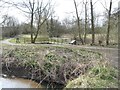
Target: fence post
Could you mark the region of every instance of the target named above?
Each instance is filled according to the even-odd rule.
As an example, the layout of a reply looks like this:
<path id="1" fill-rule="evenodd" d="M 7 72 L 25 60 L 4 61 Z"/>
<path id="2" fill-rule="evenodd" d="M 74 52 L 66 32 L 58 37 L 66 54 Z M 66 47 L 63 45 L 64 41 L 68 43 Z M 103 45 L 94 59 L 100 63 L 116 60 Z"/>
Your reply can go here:
<path id="1" fill-rule="evenodd" d="M 59 39 L 57 37 L 57 44 L 59 44 Z"/>
<path id="2" fill-rule="evenodd" d="M 62 38 L 61 40 L 61 45 L 62 43 Z"/>
<path id="3" fill-rule="evenodd" d="M 25 43 L 25 37 L 24 39 L 24 45 Z"/>
<path id="4" fill-rule="evenodd" d="M 50 43 L 52 43 L 52 38 L 50 38 Z"/>
<path id="5" fill-rule="evenodd" d="M 62 39 L 62 44 L 64 44 L 64 39 Z"/>
<path id="6" fill-rule="evenodd" d="M 20 43 L 18 36 L 16 39 L 16 43 Z"/>

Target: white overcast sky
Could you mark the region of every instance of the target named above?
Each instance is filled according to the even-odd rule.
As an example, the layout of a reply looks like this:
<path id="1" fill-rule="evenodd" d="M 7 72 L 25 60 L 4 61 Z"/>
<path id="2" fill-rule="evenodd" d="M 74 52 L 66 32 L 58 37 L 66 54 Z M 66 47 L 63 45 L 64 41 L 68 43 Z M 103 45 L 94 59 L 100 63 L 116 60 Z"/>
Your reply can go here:
<path id="1" fill-rule="evenodd" d="M 74 16 L 76 15 L 74 14 L 75 10 L 73 0 L 52 0 L 55 4 L 54 8 L 55 6 L 54 11 L 55 9 L 55 16 L 59 17 L 59 20 L 62 20 L 67 17 L 68 19 L 73 17 Z M 19 20 L 21 22 L 27 21 L 24 14 L 16 9 L 14 8 L 9 8 L 7 9 L 3 9 L 0 11 L 1 15 L 1 16 L 5 14 L 7 14 L 11 16 L 13 16 Z M 103 8 L 102 3 L 105 7 L 109 8 L 109 4 L 110 0 L 93 0 L 94 8 L 94 12 L 97 14 L 101 14 L 102 16 L 103 12 L 104 10 L 105 12 L 104 6 Z M 76 1 L 78 4 L 78 10 L 80 15 L 81 13 L 81 17 L 84 17 L 84 13 L 81 12 L 84 12 L 84 8 L 83 3 L 80 2 L 84 0 L 76 0 Z M 119 0 L 113 0 L 113 2 L 112 11 L 114 8 L 118 8 L 118 4 Z M 90 9 L 90 5 L 86 6 Z M 89 4 L 90 1 L 91 0 L 87 0 Z M 17 1 L 19 0 L 15 0 Z"/>

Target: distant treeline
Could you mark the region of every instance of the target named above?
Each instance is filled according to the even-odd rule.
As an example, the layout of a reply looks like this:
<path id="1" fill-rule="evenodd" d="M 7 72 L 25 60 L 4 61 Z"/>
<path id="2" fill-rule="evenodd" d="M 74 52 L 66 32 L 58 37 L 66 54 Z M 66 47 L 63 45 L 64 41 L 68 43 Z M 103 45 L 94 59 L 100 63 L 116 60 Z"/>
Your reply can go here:
<path id="1" fill-rule="evenodd" d="M 2 36 L 3 40 L 5 37 L 10 38 L 8 37 L 13 37 L 19 34 L 20 34 L 19 29 L 19 27 L 17 26 L 11 26 L 9 27 L 2 27 Z"/>

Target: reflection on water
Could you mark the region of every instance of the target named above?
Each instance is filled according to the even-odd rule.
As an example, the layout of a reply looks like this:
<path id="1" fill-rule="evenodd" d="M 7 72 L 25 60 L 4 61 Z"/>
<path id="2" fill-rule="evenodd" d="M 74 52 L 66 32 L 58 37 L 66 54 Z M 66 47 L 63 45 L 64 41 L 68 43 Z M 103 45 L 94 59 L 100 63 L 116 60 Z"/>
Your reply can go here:
<path id="1" fill-rule="evenodd" d="M 0 88 L 42 88 L 41 85 L 40 85 L 37 83 L 33 81 L 25 79 L 18 78 L 12 79 L 8 78 L 4 78 L 0 77 Z"/>

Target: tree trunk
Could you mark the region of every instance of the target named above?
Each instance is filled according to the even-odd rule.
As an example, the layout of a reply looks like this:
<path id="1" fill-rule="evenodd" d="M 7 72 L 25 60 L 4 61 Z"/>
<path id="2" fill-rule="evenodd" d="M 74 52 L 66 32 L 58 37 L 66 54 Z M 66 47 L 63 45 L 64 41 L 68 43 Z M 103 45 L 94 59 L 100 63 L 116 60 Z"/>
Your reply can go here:
<path id="1" fill-rule="evenodd" d="M 32 4 L 29 0 L 29 2 L 31 10 L 31 28 L 30 26 L 31 32 L 31 43 L 34 43 L 33 36 L 33 24 L 34 20 L 33 22 L 34 18 L 34 3 L 35 5 L 34 1 L 35 0 L 33 0 Z"/>
<path id="2" fill-rule="evenodd" d="M 110 5 L 108 15 L 108 25 L 106 37 L 106 45 L 109 45 L 109 41 L 110 31 L 110 20 L 111 12 L 112 4 L 112 0 L 110 1 Z"/>
<path id="3" fill-rule="evenodd" d="M 87 29 L 87 1 L 85 4 L 85 26 L 84 39 L 84 43 L 86 43 L 86 39 Z"/>
<path id="4" fill-rule="evenodd" d="M 53 26 L 53 19 L 51 14 L 50 26 L 50 33 L 49 31 L 50 37 L 54 37 L 54 35 L 52 35 L 53 31 L 54 31 L 53 28 L 54 24 Z"/>
<path id="5" fill-rule="evenodd" d="M 94 26 L 94 22 L 93 9 L 92 0 L 90 1 L 91 7 L 91 18 L 92 30 L 92 45 L 94 45 L 95 41 L 95 35 Z"/>
<path id="6" fill-rule="evenodd" d="M 50 16 L 49 13 L 50 15 L 49 11 L 47 12 L 46 13 L 46 9 L 49 4 L 47 3 L 42 10 L 42 6 L 43 2 L 42 1 L 40 5 L 39 6 L 39 2 L 38 0 L 37 13 L 38 17 L 37 21 L 38 19 L 37 24 L 37 30 L 34 37 L 33 38 L 33 43 L 35 43 L 37 38 L 42 25 L 47 21 Z M 42 15 L 43 13 L 47 14 L 45 15 L 45 19 L 43 21 L 42 19 Z M 50 11 L 50 6 L 49 9 Z M 41 20 L 42 20 L 42 21 L 41 22 Z"/>
<path id="7" fill-rule="evenodd" d="M 35 43 L 38 36 L 39 30 L 40 30 L 40 27 L 38 23 L 37 30 L 34 39 L 33 39 L 33 43 Z M 38 22 L 39 23 L 39 22 Z"/>
<path id="8" fill-rule="evenodd" d="M 49 17 L 45 19 L 44 20 L 41 24 L 40 19 L 41 21 L 40 17 L 39 15 L 39 19 L 37 24 L 38 26 L 37 25 L 37 30 L 35 34 L 35 38 L 34 36 L 33 41 L 34 44 L 38 36 L 39 32 L 39 31 L 41 28 L 41 27 Z"/>
<path id="9" fill-rule="evenodd" d="M 78 30 L 79 38 L 82 44 L 84 44 L 82 39 L 81 36 L 80 26 L 80 22 L 79 18 L 78 13 L 76 2 L 77 1 L 73 0 L 74 2 L 76 12 L 77 20 Z"/>
<path id="10" fill-rule="evenodd" d="M 33 41 L 33 19 L 34 15 L 35 14 L 31 13 L 31 28 L 30 26 L 31 32 L 31 43 L 35 43 Z"/>

